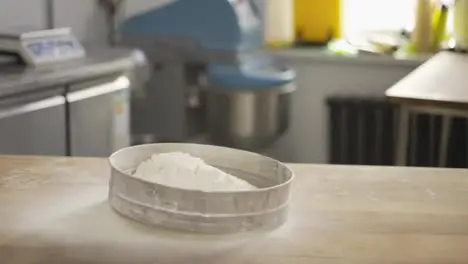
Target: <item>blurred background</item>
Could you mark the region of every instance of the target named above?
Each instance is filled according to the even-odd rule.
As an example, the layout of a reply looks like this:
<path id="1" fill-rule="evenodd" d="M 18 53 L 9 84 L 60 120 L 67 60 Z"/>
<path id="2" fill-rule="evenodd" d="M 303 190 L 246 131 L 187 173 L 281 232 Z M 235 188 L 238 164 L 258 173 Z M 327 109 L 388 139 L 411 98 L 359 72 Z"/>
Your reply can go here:
<path id="1" fill-rule="evenodd" d="M 25 1 L 3 0 L 0 12 L 0 32 L 10 32 L 12 28 L 31 27 L 42 29 L 68 27 L 84 47 L 122 47 L 140 49 L 147 58 L 150 72 L 138 89 L 131 89 L 131 119 L 128 144 L 156 142 L 203 142 L 249 149 L 289 162 L 393 165 L 397 117 L 396 107 L 385 100 L 383 92 L 442 49 L 465 48 L 463 41 L 468 33 L 464 22 L 468 13 L 467 1 L 394 0 L 216 0 L 229 5 L 221 6 L 214 1 L 198 0 L 196 4 L 178 5 L 176 0 L 144 0 L 110 1 L 85 0 Z M 436 160 L 440 122 L 437 116 L 421 115 L 412 122 L 414 136 L 411 145 L 412 165 L 431 166 Z M 467 125 L 465 120 L 456 120 L 453 136 L 458 144 L 452 143 L 448 152 L 458 153 L 448 162 L 451 167 L 466 167 L 468 143 L 465 138 Z M 39 150 L 35 147 L 17 152 L 14 147 L 3 151 L 0 143 L 0 153 L 27 154 L 64 154 Z M 114 149 L 109 147 L 102 151 L 83 151 L 77 156 L 105 156 Z M 184 89 L 183 102 L 176 102 L 175 95 L 162 92 Z M 197 88 L 206 86 L 209 95 L 207 100 L 208 110 L 201 107 L 205 99 Z M 223 17 L 222 13 L 231 14 L 233 9 L 236 15 L 234 19 Z M 199 21 L 208 21 L 206 28 L 194 26 Z M 199 35 L 186 33 L 187 38 L 180 32 L 199 32 Z M 247 119 L 256 124 L 243 125 Z M 192 45 L 192 39 L 203 43 Z M 181 64 L 185 70 L 176 70 Z M 71 156 L 74 151 L 64 151 Z"/>

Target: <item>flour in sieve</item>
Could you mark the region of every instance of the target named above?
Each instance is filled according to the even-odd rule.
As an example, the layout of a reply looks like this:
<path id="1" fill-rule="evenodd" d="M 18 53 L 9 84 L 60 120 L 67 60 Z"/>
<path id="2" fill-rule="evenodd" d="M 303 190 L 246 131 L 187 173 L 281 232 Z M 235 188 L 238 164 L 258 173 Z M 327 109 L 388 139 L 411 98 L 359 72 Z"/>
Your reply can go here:
<path id="1" fill-rule="evenodd" d="M 208 191 L 230 191 L 251 190 L 258 188 L 241 179 L 227 173 L 215 167 L 209 165 L 199 158 L 190 155 L 186 153 L 176 152 L 156 154 L 149 159 L 141 163 L 138 167 L 134 176 L 144 179 L 148 181 L 168 186 L 185 189 Z"/>

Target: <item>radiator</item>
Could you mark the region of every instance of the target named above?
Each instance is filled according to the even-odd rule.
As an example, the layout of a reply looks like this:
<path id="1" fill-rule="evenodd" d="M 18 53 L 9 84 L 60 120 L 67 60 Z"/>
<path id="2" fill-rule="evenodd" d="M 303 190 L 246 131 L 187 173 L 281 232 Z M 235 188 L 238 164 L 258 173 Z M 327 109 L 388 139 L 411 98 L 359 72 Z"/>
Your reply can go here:
<path id="1" fill-rule="evenodd" d="M 394 165 L 394 160 L 397 138 L 399 110 L 398 106 L 387 101 L 383 98 L 347 96 L 332 96 L 327 99 L 328 117 L 328 155 L 329 163 L 334 164 L 386 165 Z M 414 166 L 432 167 L 437 165 L 439 150 L 441 123 L 441 117 L 427 114 L 413 114 L 410 118 L 410 137 L 408 147 L 408 156 L 407 165 Z M 468 168 L 468 120 L 463 118 L 455 118 L 452 123 L 447 160 L 447 167 Z"/>

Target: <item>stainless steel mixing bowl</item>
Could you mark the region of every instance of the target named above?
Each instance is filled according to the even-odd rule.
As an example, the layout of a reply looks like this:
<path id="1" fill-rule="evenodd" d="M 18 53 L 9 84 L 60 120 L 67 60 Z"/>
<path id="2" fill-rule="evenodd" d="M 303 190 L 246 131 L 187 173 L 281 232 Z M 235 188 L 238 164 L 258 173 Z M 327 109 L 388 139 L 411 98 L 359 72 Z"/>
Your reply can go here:
<path id="1" fill-rule="evenodd" d="M 295 88 L 295 84 L 287 84 L 287 85 L 266 91 L 257 91 L 241 90 L 229 91 L 212 88 L 207 91 L 207 130 L 210 141 L 217 145 L 221 145 L 238 148 L 247 149 L 258 149 L 268 146 L 286 131 L 289 125 L 289 117 L 291 109 L 291 98 Z"/>
<path id="2" fill-rule="evenodd" d="M 109 195 L 109 200 L 111 207 L 121 214 L 141 223 L 185 231 L 207 233 L 232 233 L 277 227 L 286 221 L 290 187 L 294 174 L 287 166 L 276 160 L 257 154 L 245 151 L 208 145 L 163 143 L 135 146 L 123 149 L 115 153 L 110 158 L 111 172 Z M 249 182 L 259 188 L 258 190 L 227 192 L 207 192 L 175 188 L 146 181 L 133 176 L 133 172 L 140 163 L 154 154 L 174 151 L 187 153 L 203 159 L 208 163 Z"/>

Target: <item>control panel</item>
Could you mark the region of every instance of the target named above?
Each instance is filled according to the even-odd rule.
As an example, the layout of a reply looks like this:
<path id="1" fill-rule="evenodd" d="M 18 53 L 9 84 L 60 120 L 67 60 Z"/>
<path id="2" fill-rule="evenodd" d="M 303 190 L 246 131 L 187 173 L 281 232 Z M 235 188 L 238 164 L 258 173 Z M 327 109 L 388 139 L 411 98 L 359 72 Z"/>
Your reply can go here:
<path id="1" fill-rule="evenodd" d="M 58 62 L 70 59 L 80 58 L 85 56 L 85 50 L 68 28 L 56 29 L 36 31 L 14 34 L 0 34 L 0 52 L 7 53 L 15 53 L 21 57 L 27 64 L 35 66 L 50 63 Z"/>

